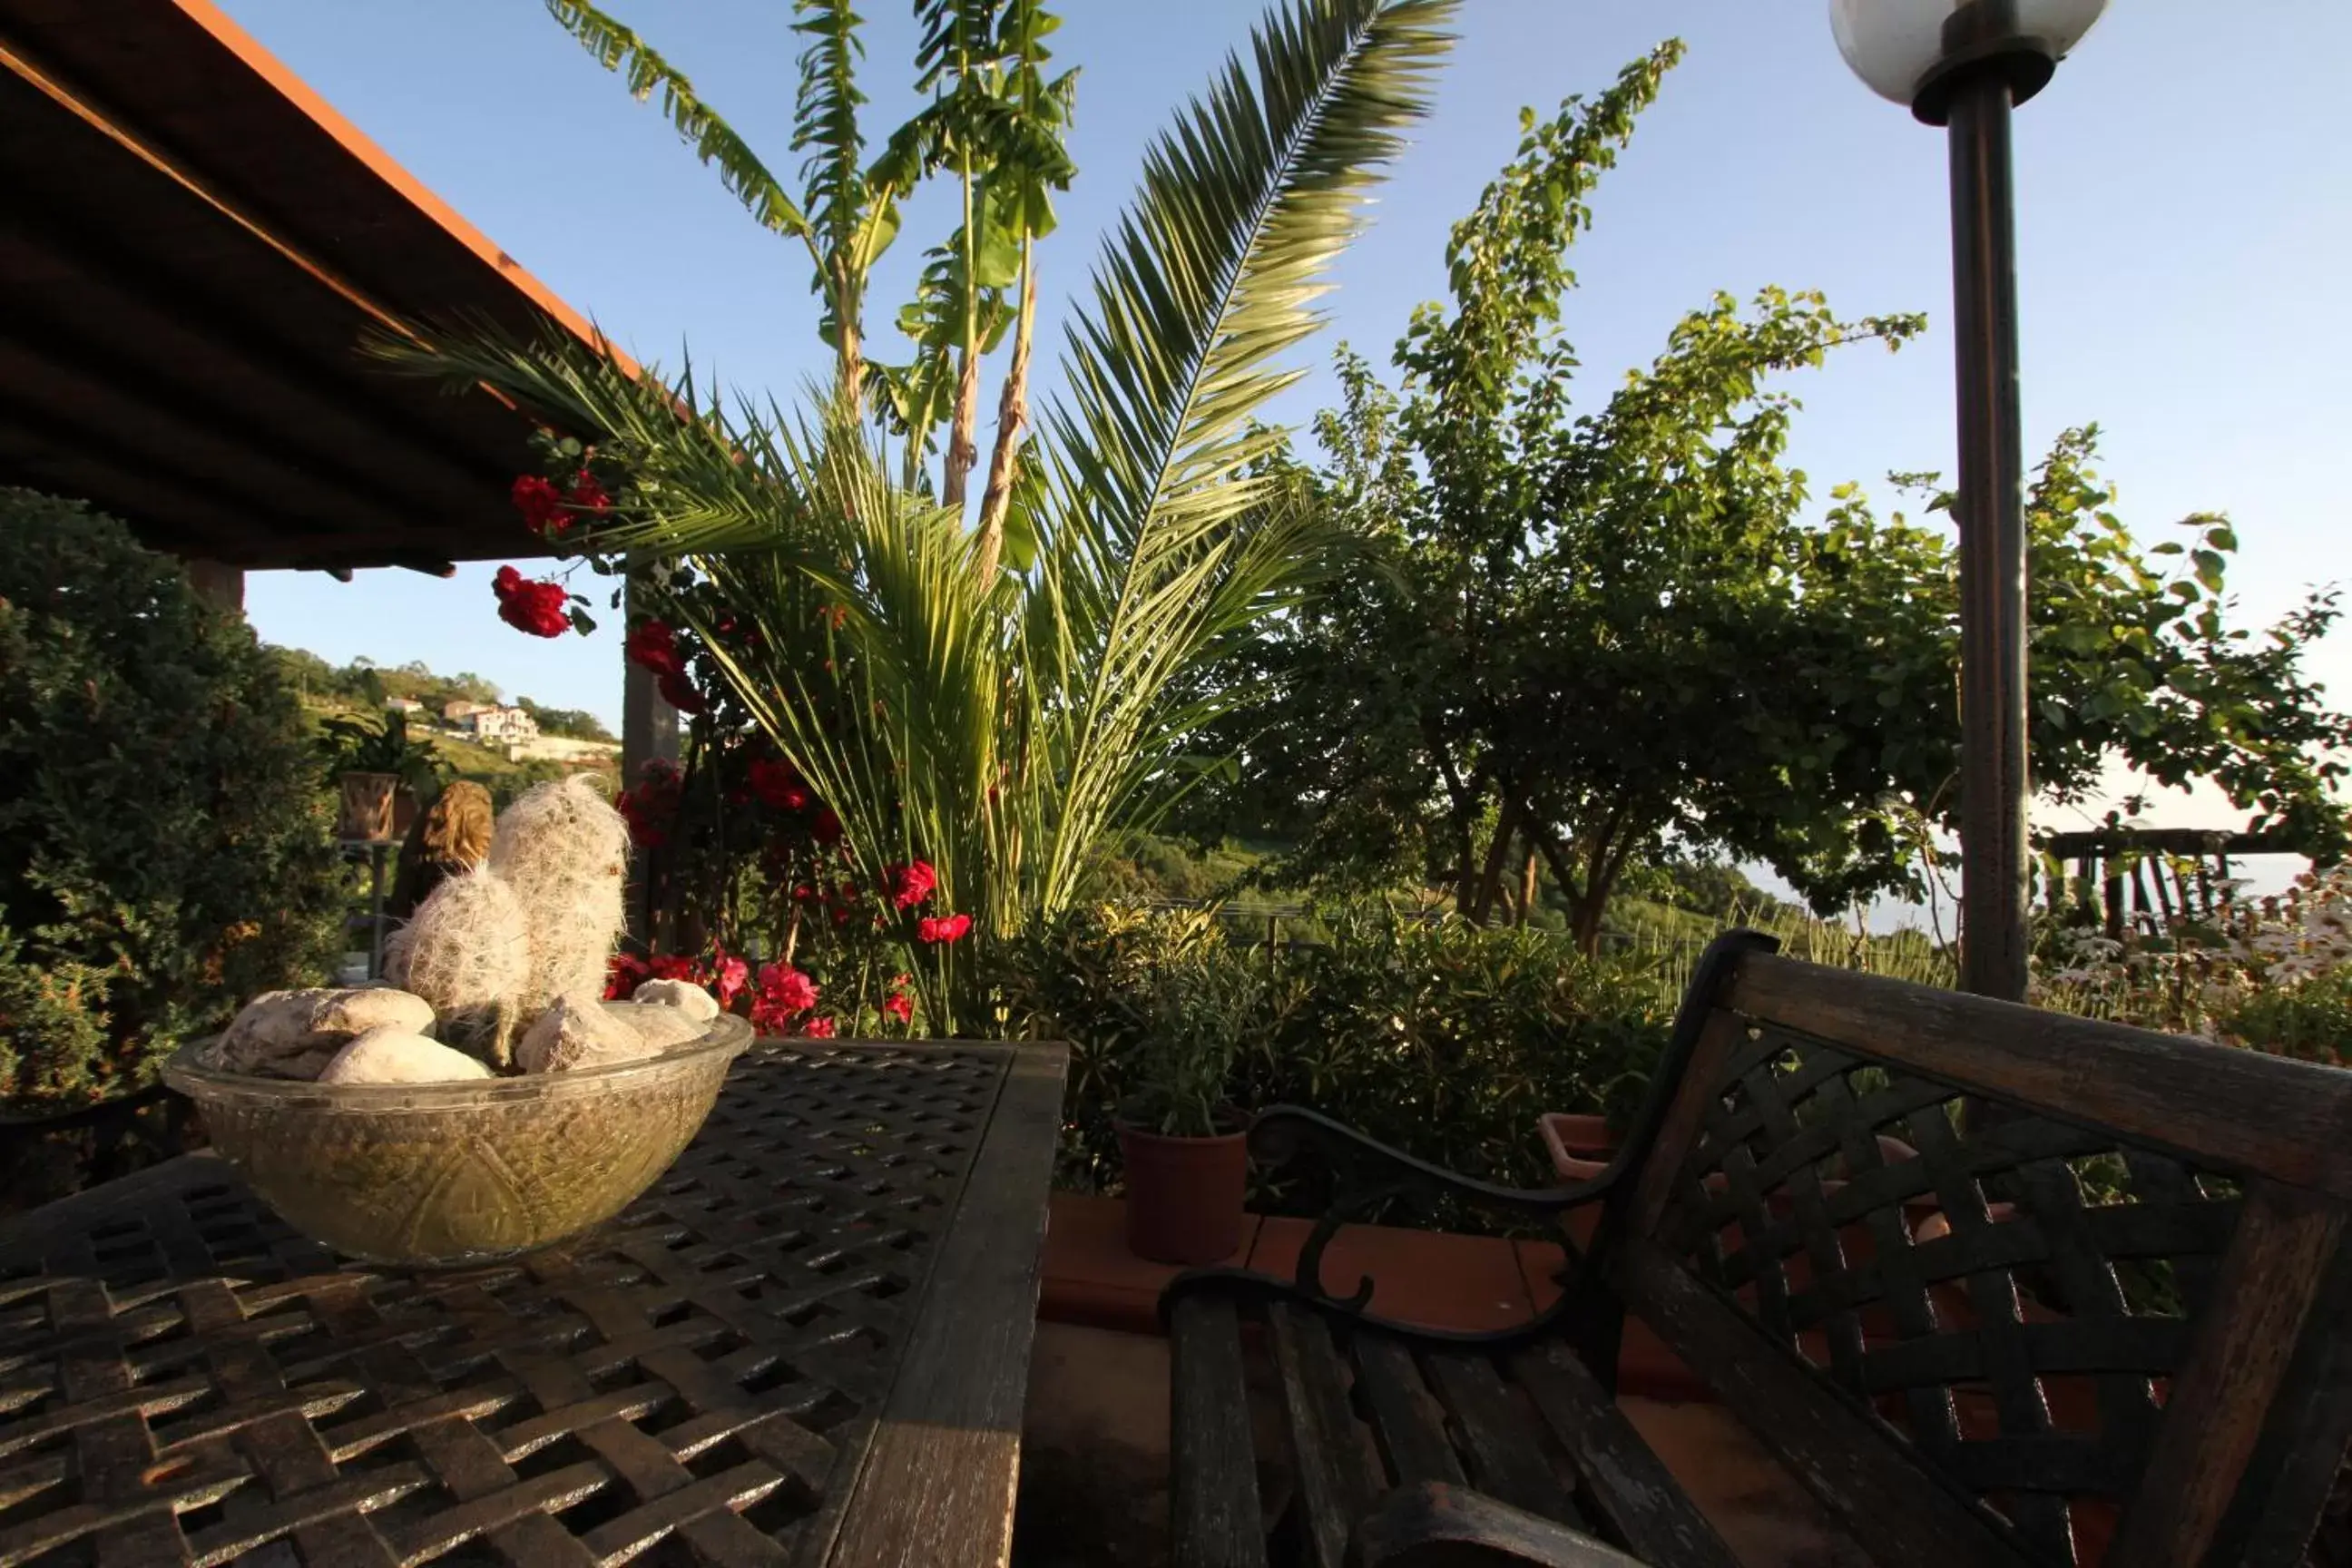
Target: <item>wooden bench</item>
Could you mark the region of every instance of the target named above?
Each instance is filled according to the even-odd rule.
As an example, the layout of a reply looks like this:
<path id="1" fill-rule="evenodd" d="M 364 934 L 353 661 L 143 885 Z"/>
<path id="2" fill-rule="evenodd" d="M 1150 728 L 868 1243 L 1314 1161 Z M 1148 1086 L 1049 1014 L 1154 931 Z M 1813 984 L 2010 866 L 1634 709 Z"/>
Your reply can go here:
<path id="1" fill-rule="evenodd" d="M 1276 1528 L 1282 1560 L 1376 1568 L 1439 1563 L 1730 1565 L 1736 1560 L 1613 1403 L 1615 1362 L 1627 1312 L 1648 1323 L 1872 1560 L 1891 1568 L 2044 1564 L 2293 1564 L 2300 1563 L 2352 1432 L 2347 1302 L 2352 1297 L 2352 1073 L 1780 959 L 1767 938 L 1735 932 L 1708 950 L 1626 1146 L 1601 1177 L 1549 1192 L 1516 1192 L 1463 1180 L 1296 1108 L 1267 1111 L 1251 1137 L 1258 1159 L 1327 1158 L 1339 1195 L 1286 1281 L 1225 1269 L 1181 1276 L 1161 1301 L 1172 1339 L 1172 1537 L 1179 1568 L 1260 1568 L 1270 1562 L 1244 1381 L 1246 1346 L 1263 1342 L 1276 1373 L 1296 1492 Z M 1445 1198 L 1556 1230 L 1570 1210 L 1598 1205 L 1589 1247 L 1570 1248 L 1559 1301 L 1520 1330 L 1482 1336 L 1424 1331 L 1380 1318 L 1377 1281 L 1323 1281 L 1323 1250 L 1340 1223 L 1405 1198 Z"/>

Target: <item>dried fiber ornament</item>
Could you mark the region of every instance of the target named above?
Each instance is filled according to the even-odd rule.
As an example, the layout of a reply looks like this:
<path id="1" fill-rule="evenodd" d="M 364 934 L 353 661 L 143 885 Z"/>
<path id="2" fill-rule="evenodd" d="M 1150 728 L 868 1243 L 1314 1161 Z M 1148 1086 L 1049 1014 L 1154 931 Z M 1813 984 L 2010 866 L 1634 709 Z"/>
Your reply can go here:
<path id="1" fill-rule="evenodd" d="M 530 972 L 531 951 L 524 908 L 514 890 L 488 868 L 478 868 L 445 880 L 420 906 L 415 918 L 386 941 L 386 973 L 393 982 L 430 1003 L 438 1019 L 440 1038 L 502 1070 L 508 1067 Z"/>
<path id="2" fill-rule="evenodd" d="M 624 887 L 631 843 L 627 823 L 584 773 L 529 789 L 497 818 L 488 868 L 511 888 L 521 907 L 530 946 L 529 975 L 522 993 L 525 1016 L 534 1016 L 568 993 L 602 994 L 609 961 L 624 927 Z"/>

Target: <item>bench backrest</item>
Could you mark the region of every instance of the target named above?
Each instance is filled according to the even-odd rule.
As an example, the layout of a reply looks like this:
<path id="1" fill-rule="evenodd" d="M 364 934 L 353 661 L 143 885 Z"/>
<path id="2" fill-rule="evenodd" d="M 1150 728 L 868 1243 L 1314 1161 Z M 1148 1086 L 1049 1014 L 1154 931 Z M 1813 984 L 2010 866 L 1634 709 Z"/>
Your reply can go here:
<path id="1" fill-rule="evenodd" d="M 1725 1396 L 1882 1562 L 1910 1563 L 2297 1563 L 2352 1431 L 2352 1350 L 2343 1343 L 2352 1260 L 2352 1073 L 1773 957 L 1769 941 L 1742 932 L 1717 944 L 1685 1002 L 1674 1051 L 1596 1246 L 1596 1264 L 1623 1300 Z"/>

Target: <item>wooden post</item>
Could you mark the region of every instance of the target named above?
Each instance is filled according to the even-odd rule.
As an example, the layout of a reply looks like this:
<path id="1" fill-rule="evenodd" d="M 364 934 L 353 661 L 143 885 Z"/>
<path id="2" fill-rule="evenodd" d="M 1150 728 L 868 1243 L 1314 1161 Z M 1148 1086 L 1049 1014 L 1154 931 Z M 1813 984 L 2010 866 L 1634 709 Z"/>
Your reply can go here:
<path id="1" fill-rule="evenodd" d="M 224 609 L 243 613 L 245 592 L 245 572 L 243 568 L 207 559 L 184 557 L 184 565 L 191 583 L 200 596 Z"/>
<path id="2" fill-rule="evenodd" d="M 633 788 L 642 782 L 646 763 L 657 761 L 677 763 L 681 754 L 678 713 L 660 694 L 653 673 L 625 658 L 623 727 L 622 788 Z M 647 851 L 640 849 L 634 855 L 626 924 L 632 935 L 650 947 L 656 942 L 655 915 L 660 902 L 656 896 L 660 868 Z M 632 619 L 648 608 L 641 574 L 633 572 L 627 581 L 626 615 Z"/>

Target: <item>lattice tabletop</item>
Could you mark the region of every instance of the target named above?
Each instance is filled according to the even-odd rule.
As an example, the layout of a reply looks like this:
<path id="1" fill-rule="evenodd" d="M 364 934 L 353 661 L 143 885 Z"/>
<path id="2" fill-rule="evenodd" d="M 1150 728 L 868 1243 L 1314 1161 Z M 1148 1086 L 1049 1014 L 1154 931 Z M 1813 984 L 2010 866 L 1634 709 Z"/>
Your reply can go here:
<path id="1" fill-rule="evenodd" d="M 630 1210 L 586 1237 L 494 1268 L 413 1273 L 350 1264 L 289 1231 L 217 1159 L 192 1155 L 42 1209 L 0 1231 L 0 1563 L 364 1565 L 963 1563 L 1003 1561 L 1063 1066 L 1060 1047 L 768 1047 L 740 1058 L 704 1130 L 670 1172 Z"/>

